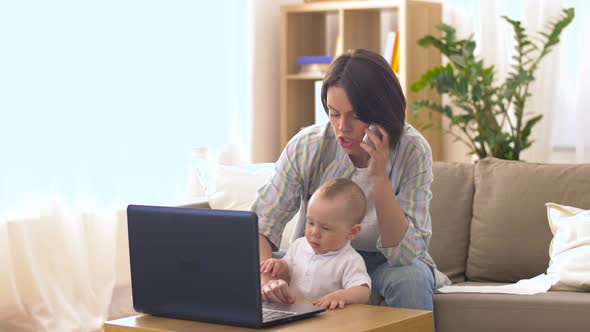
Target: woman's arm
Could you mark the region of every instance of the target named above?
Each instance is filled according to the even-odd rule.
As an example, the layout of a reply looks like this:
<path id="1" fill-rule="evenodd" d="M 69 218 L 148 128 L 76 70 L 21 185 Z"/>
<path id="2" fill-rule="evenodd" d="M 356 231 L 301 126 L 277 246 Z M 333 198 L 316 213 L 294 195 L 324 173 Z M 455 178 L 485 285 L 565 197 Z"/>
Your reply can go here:
<path id="1" fill-rule="evenodd" d="M 261 263 L 272 257 L 272 251 L 276 249 L 280 243 L 283 232 L 286 225 L 300 209 L 306 184 L 311 182 L 309 169 L 316 166 L 314 161 L 319 147 L 323 131 L 320 127 L 310 127 L 299 133 L 288 143 L 275 165 L 275 172 L 266 183 L 258 191 L 258 196 L 251 209 L 257 213 L 259 221 L 259 251 Z M 270 279 L 264 273 L 261 280 L 263 285 Z"/>
<path id="2" fill-rule="evenodd" d="M 277 248 L 280 243 L 282 234 L 286 225 L 298 211 L 300 206 L 302 185 L 298 170 L 299 169 L 298 160 L 291 150 L 296 149 L 297 141 L 287 146 L 281 155 L 275 166 L 275 172 L 263 186 L 258 191 L 258 196 L 251 209 L 257 214 L 259 223 L 259 245 L 260 263 L 272 257 L 272 251 Z"/>
<path id="3" fill-rule="evenodd" d="M 386 248 L 397 246 L 403 238 L 408 228 L 408 222 L 403 211 L 398 202 L 394 194 L 392 186 L 387 175 L 383 176 L 377 176 L 371 177 L 372 186 L 374 195 L 374 203 L 381 239 L 381 245 Z"/>
<path id="4" fill-rule="evenodd" d="M 375 210 L 380 233 L 382 247 L 393 247 L 398 245 L 406 233 L 408 225 L 405 215 L 396 198 L 394 192 L 389 176 L 387 166 L 390 155 L 389 135 L 380 125 L 378 129 L 383 137 L 380 138 L 368 129 L 364 130 L 375 143 L 374 148 L 366 144 L 363 147 L 370 156 L 368 171 L 373 191 Z"/>
<path id="5" fill-rule="evenodd" d="M 430 216 L 428 210 L 431 196 L 430 185 L 432 181 L 432 164 L 431 151 L 429 145 L 421 135 L 411 128 L 398 146 L 396 159 L 389 161 L 389 148 L 385 132 L 384 138 L 376 148 L 370 150 L 371 160 L 369 166 L 369 174 L 373 188 L 375 209 L 380 232 L 377 248 L 386 256 L 390 264 L 395 266 L 412 264 L 415 258 L 427 251 L 431 233 Z M 393 184 L 398 182 L 399 187 L 397 196 L 394 192 Z"/>

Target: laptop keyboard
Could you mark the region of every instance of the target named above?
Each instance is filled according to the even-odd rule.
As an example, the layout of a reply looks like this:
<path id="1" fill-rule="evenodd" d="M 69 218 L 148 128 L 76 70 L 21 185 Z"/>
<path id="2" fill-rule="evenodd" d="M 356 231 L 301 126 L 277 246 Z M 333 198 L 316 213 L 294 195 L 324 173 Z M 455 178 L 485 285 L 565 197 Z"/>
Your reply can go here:
<path id="1" fill-rule="evenodd" d="M 287 317 L 296 315 L 296 312 L 267 309 L 262 309 L 263 318 L 263 322 L 268 321 L 274 320 Z"/>

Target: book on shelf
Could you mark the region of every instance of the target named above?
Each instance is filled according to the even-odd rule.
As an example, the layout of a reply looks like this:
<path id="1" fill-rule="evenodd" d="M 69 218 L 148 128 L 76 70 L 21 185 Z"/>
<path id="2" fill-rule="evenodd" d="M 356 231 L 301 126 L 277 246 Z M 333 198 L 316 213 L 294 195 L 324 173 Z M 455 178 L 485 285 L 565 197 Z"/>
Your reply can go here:
<path id="1" fill-rule="evenodd" d="M 321 99 L 321 90 L 323 81 L 319 80 L 318 80 L 314 82 L 314 98 L 315 102 L 314 104 L 315 124 L 324 124 L 328 122 L 329 122 L 328 116 L 327 115 L 323 107 L 323 105 Z"/>
<path id="2" fill-rule="evenodd" d="M 343 45 L 342 36 L 340 33 L 336 38 L 336 44 L 334 50 L 334 56 L 337 57 L 343 53 Z"/>
<path id="3" fill-rule="evenodd" d="M 387 35 L 385 43 L 385 47 L 384 51 L 383 56 L 387 61 L 390 65 L 392 69 L 395 73 L 399 73 L 399 57 L 398 50 L 399 38 L 399 34 L 394 31 L 390 31 Z"/>
<path id="4" fill-rule="evenodd" d="M 297 64 L 300 66 L 299 74 L 317 74 L 322 75 L 326 73 L 328 68 L 330 64 L 334 58 L 333 56 L 298 56 L 296 59 Z"/>

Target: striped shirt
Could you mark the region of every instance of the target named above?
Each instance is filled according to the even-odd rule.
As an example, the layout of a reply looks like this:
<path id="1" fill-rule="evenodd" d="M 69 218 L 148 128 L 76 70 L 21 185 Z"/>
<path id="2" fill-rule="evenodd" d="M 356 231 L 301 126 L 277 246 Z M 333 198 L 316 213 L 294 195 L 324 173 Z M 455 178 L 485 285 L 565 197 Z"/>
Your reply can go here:
<path id="1" fill-rule="evenodd" d="M 270 240 L 275 250 L 280 241 L 285 226 L 301 208 L 299 219 L 294 226 L 292 240 L 304 235 L 307 203 L 315 190 L 323 183 L 334 178 L 341 177 L 350 178 L 355 168 L 349 157 L 342 149 L 329 123 L 325 125 L 314 125 L 303 129 L 289 141 L 275 165 L 275 172 L 258 191 L 258 196 L 252 208 L 259 216 L 259 232 Z M 410 125 L 406 124 L 399 143 L 390 153 L 385 167 L 398 202 L 405 214 L 408 224 L 407 231 L 400 243 L 394 247 L 382 247 L 380 236 L 376 240 L 376 248 L 387 258 L 390 265 L 395 266 L 411 265 L 415 259 L 421 259 L 434 269 L 434 263 L 427 252 L 431 235 L 431 224 L 429 212 L 429 203 L 431 196 L 430 185 L 433 179 L 431 149 L 424 137 Z"/>

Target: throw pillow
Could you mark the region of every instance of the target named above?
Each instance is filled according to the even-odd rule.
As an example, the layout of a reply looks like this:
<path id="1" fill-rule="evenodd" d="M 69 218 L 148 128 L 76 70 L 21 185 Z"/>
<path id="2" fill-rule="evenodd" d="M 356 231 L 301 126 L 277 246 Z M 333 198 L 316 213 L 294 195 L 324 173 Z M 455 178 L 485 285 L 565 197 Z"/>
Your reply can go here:
<path id="1" fill-rule="evenodd" d="M 190 185 L 202 190 L 207 197 L 210 207 L 214 209 L 237 210 L 250 210 L 257 196 L 257 191 L 268 179 L 272 174 L 274 170 L 274 163 L 256 163 L 238 166 L 230 166 L 222 165 L 218 163 L 201 159 L 196 166 L 196 179 L 195 183 Z M 288 223 L 282 235 L 282 239 L 279 248 L 286 250 L 289 244 L 293 225 L 298 217 L 297 213 L 292 220 Z"/>
<path id="2" fill-rule="evenodd" d="M 251 164 L 240 166 L 228 166 L 210 162 L 206 162 L 198 166 L 198 172 L 199 182 L 203 185 L 205 193 L 209 200 L 209 205 L 214 209 L 239 210 L 249 210 L 256 199 L 257 191 L 267 180 L 274 170 L 274 164 L 270 163 L 265 163 Z"/>
<path id="3" fill-rule="evenodd" d="M 554 236 L 549 247 L 550 261 L 547 273 L 553 280 L 552 290 L 586 291 L 590 291 L 590 210 L 585 210 L 573 207 L 561 205 L 553 203 L 546 203 L 549 223 L 551 230 Z"/>

